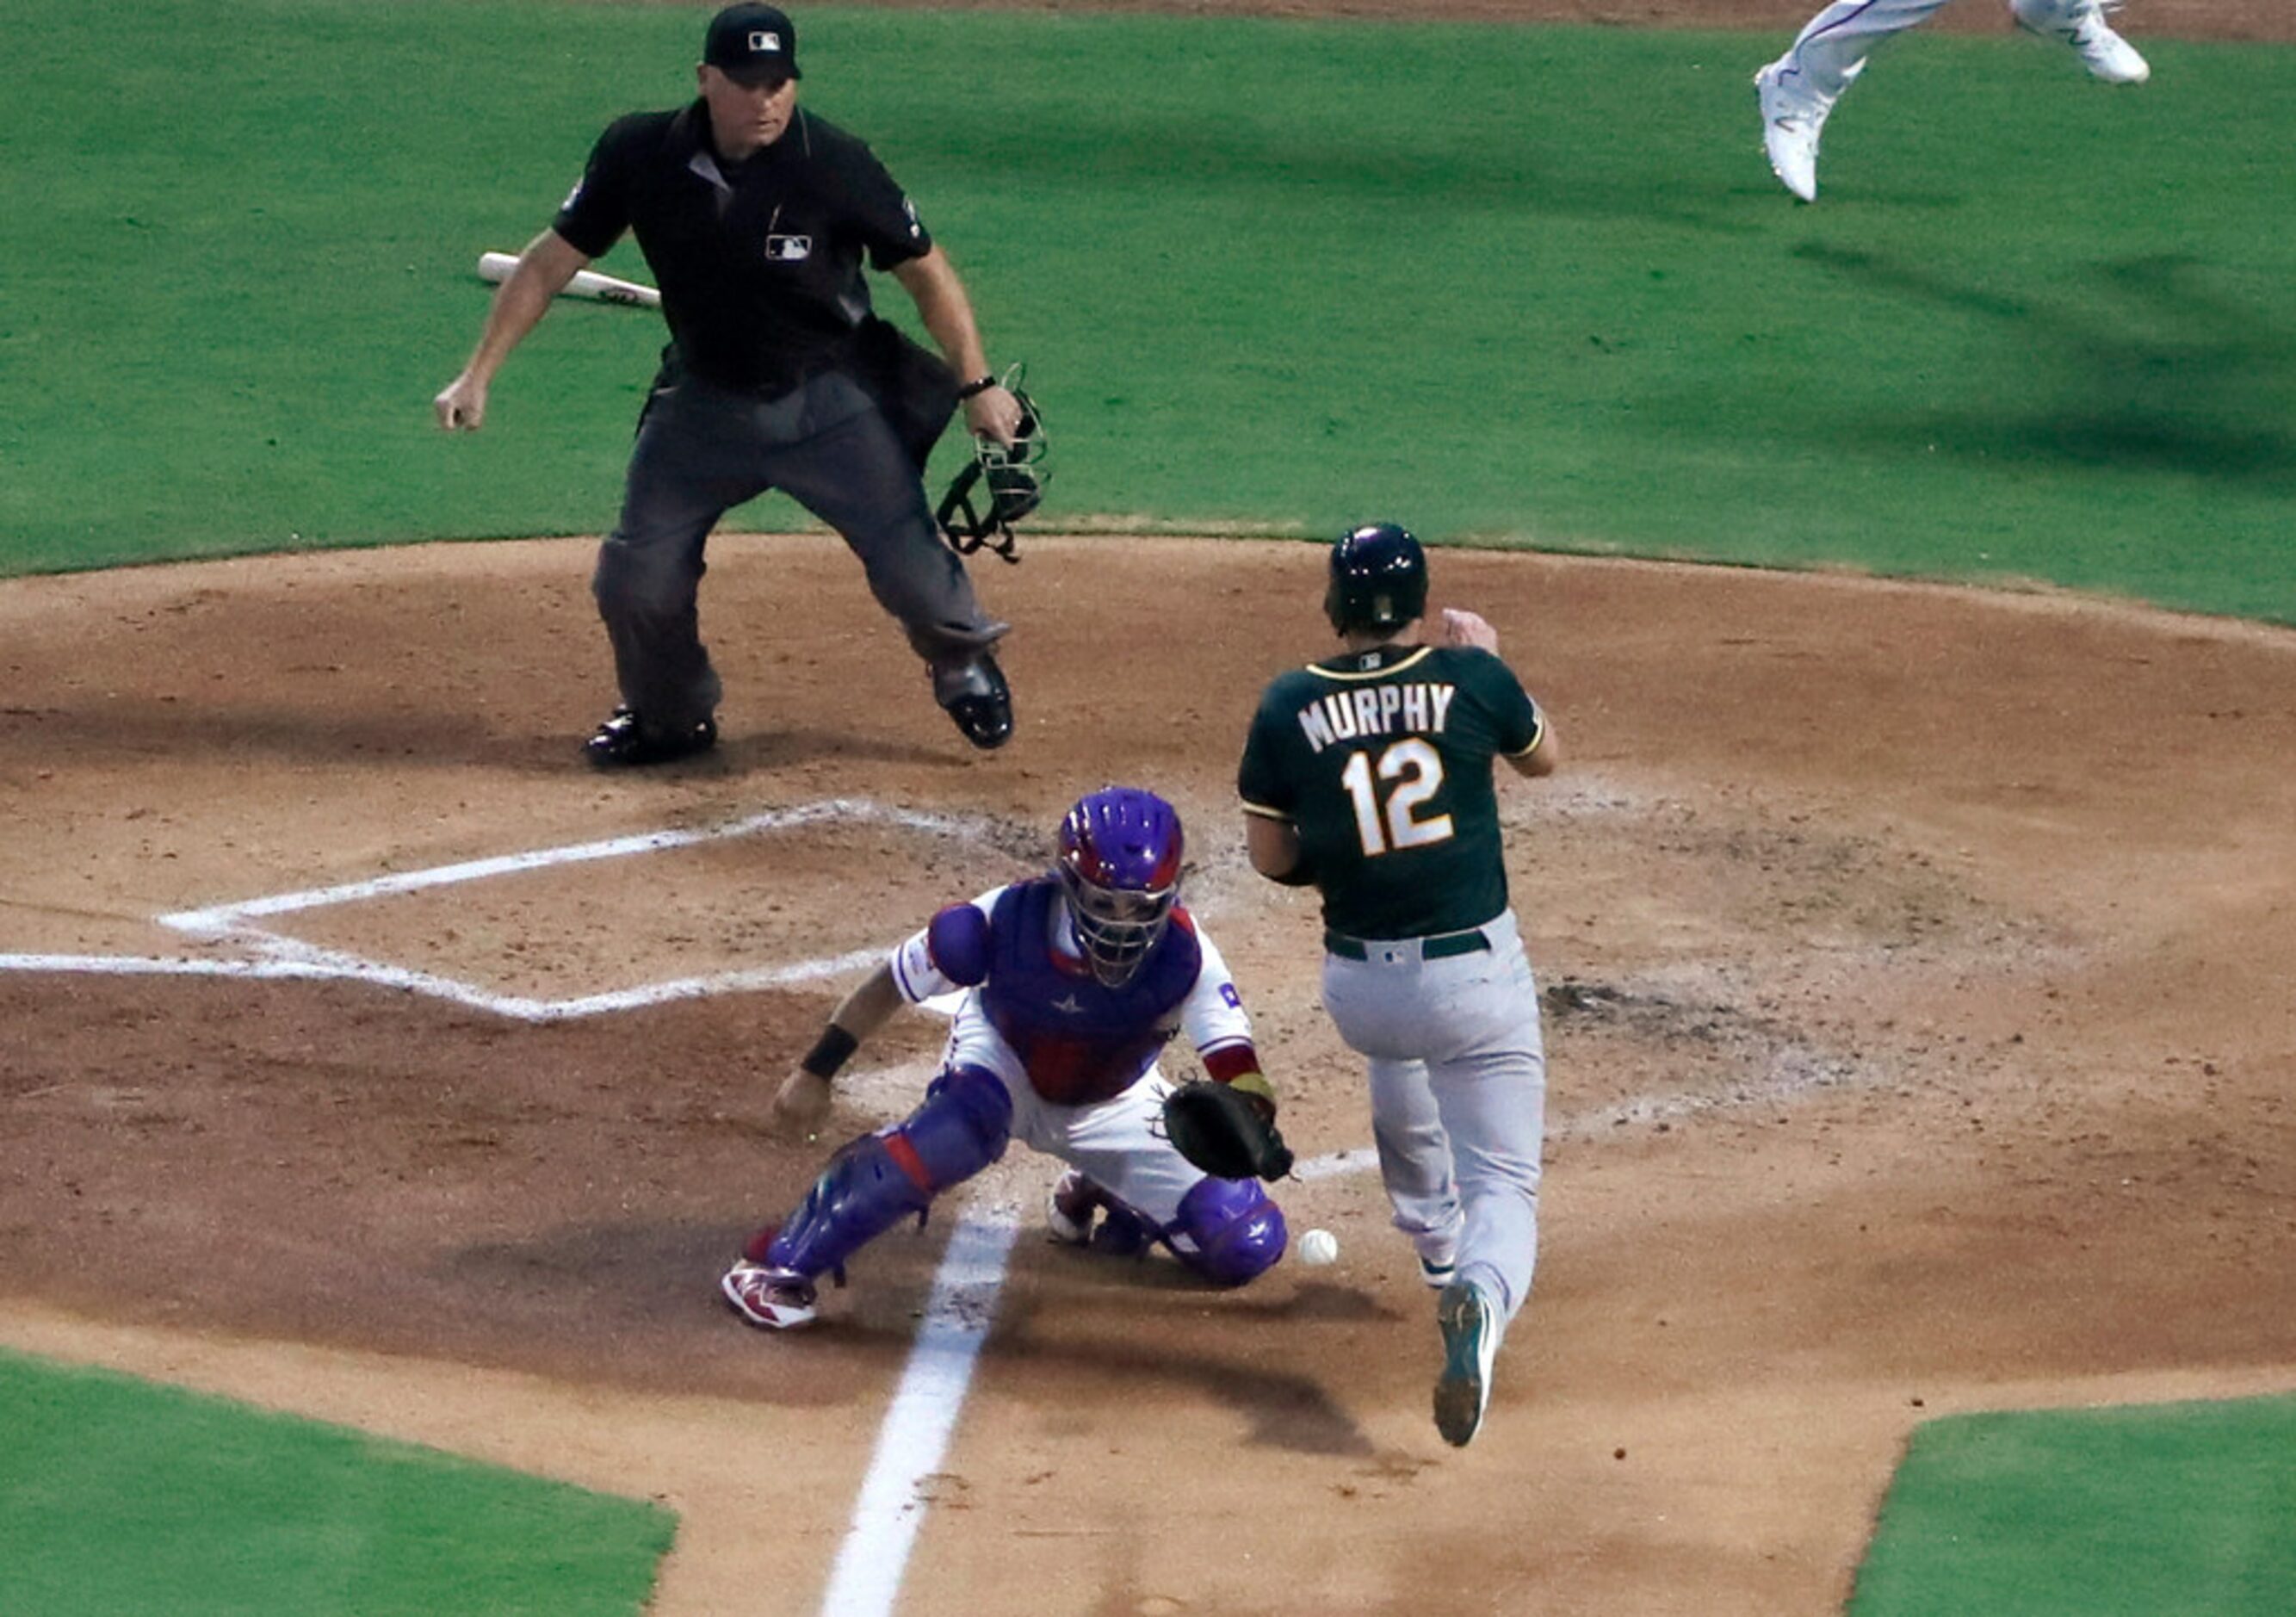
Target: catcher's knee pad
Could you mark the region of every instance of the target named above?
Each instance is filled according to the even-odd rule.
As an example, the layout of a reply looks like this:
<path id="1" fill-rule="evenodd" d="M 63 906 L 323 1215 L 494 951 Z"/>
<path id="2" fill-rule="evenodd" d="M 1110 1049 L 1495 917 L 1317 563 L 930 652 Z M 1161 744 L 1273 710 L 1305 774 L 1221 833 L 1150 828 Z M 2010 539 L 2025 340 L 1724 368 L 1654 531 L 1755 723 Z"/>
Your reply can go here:
<path id="1" fill-rule="evenodd" d="M 906 1141 L 934 1194 L 971 1177 L 999 1159 L 1009 1143 L 1013 1115 L 1012 1099 L 1002 1080 L 986 1069 L 961 1064 L 945 1071 L 928 1088 L 924 1103 L 893 1133 Z"/>
<path id="2" fill-rule="evenodd" d="M 922 1213 L 939 1193 L 972 1176 L 1001 1156 L 1010 1137 L 1012 1102 L 1000 1079 L 981 1069 L 960 1066 L 944 1073 L 929 1087 L 925 1101 L 901 1125 L 858 1138 L 840 1149 L 758 1260 L 810 1277 L 840 1268 L 854 1252 L 906 1216 Z"/>
<path id="3" fill-rule="evenodd" d="M 1256 1180 L 1209 1178 L 1196 1184 L 1183 1198 L 1165 1239 L 1185 1265 L 1216 1285 L 1231 1286 L 1244 1285 L 1276 1264 L 1286 1249 L 1288 1235 L 1283 1213 Z"/>

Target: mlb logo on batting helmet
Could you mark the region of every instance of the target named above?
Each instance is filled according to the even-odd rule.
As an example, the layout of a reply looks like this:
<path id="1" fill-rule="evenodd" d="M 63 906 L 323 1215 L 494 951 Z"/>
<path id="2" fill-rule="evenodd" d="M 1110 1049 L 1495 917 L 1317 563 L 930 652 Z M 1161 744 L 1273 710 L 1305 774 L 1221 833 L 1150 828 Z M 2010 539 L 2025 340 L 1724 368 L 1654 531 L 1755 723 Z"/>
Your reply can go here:
<path id="1" fill-rule="evenodd" d="M 752 86 L 801 77 L 795 59 L 795 29 L 788 16 L 775 6 L 754 4 L 728 5 L 713 18 L 706 37 L 703 62 L 742 83 Z"/>

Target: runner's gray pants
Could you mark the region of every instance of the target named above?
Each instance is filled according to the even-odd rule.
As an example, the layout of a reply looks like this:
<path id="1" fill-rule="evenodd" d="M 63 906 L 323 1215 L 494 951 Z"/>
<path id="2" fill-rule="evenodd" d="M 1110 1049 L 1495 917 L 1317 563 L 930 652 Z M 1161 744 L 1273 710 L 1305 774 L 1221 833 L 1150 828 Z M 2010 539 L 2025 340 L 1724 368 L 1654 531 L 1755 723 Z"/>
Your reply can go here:
<path id="1" fill-rule="evenodd" d="M 1504 1321 L 1512 1319 L 1529 1296 L 1534 1274 L 1546 1086 L 1545 1062 L 1537 987 L 1511 912 L 1482 926 L 1490 949 L 1430 960 L 1421 956 L 1419 940 L 1368 941 L 1366 961 L 1326 955 L 1323 975 L 1324 1003 L 1344 1042 L 1368 1059 L 1374 1138 L 1395 1223 L 1426 1252 L 1456 1236 L 1457 1276 L 1482 1286 Z"/>

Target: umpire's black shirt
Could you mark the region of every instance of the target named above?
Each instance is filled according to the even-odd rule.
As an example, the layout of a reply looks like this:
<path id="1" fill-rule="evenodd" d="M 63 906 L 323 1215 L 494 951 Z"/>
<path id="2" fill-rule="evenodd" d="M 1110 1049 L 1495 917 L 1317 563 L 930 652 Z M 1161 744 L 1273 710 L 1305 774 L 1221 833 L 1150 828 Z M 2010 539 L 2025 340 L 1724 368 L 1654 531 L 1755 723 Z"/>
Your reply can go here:
<path id="1" fill-rule="evenodd" d="M 863 141 L 800 108 L 780 137 L 738 165 L 723 162 L 714 149 L 706 104 L 698 101 L 682 111 L 629 114 L 609 126 L 593 150 L 583 178 L 558 212 L 552 228 L 578 251 L 595 259 L 631 229 L 656 280 L 679 359 L 691 371 L 724 386 L 775 393 L 844 362 L 853 334 L 872 312 L 861 258 L 882 272 L 928 252 L 932 244 L 912 204 Z"/>

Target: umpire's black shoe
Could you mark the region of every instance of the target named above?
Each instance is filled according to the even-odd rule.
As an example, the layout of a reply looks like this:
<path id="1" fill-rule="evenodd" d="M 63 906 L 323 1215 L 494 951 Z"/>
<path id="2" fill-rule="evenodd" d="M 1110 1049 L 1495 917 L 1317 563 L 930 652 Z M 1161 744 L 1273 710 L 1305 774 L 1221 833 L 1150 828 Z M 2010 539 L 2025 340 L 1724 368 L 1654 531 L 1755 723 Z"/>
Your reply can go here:
<path id="1" fill-rule="evenodd" d="M 707 751 L 716 745 L 718 733 L 714 719 L 708 718 L 668 731 L 649 726 L 633 709 L 619 706 L 584 745 L 585 755 L 592 765 L 604 768 L 640 767 L 667 762 Z"/>
<path id="2" fill-rule="evenodd" d="M 984 652 L 968 666 L 965 690 L 945 700 L 942 704 L 965 738 L 975 747 L 986 751 L 999 748 L 1011 739 L 1014 729 L 1010 687 L 994 655 Z"/>

